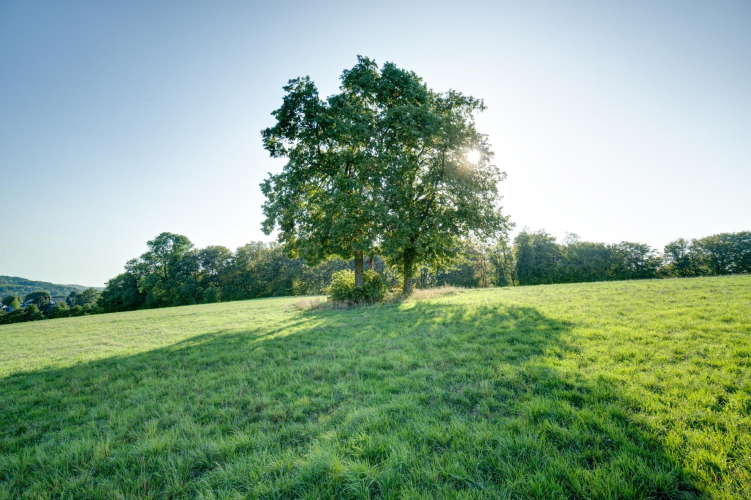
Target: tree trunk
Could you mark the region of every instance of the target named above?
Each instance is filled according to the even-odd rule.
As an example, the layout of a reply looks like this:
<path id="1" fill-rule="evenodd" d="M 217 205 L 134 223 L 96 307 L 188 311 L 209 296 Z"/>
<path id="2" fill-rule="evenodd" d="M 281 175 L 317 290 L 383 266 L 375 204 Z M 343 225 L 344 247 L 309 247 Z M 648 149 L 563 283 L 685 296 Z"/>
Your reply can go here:
<path id="1" fill-rule="evenodd" d="M 374 268 L 374 256 L 371 255 L 368 259 L 367 262 L 368 268 L 369 270 L 373 270 Z"/>
<path id="2" fill-rule="evenodd" d="M 355 288 L 361 288 L 364 284 L 364 261 L 362 252 L 355 255 Z"/>
<path id="3" fill-rule="evenodd" d="M 407 296 L 411 295 L 413 288 L 413 283 L 414 267 L 413 256 L 411 251 L 406 251 L 404 255 L 404 259 L 403 264 L 404 264 L 403 273 L 403 295 Z"/>

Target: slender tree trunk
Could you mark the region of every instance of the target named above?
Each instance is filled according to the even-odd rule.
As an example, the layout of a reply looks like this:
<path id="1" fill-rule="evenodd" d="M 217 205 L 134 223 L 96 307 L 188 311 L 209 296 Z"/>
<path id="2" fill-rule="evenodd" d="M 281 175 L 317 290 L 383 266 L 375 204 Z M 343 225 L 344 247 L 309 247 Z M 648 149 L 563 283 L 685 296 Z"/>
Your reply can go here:
<path id="1" fill-rule="evenodd" d="M 367 262 L 368 268 L 369 270 L 373 270 L 374 268 L 374 256 L 371 255 L 368 259 Z"/>
<path id="2" fill-rule="evenodd" d="M 361 288 L 364 284 L 364 265 L 363 252 L 358 252 L 355 257 L 355 288 Z"/>
<path id="3" fill-rule="evenodd" d="M 407 296 L 411 295 L 413 288 L 414 262 L 414 258 L 413 254 L 411 250 L 404 251 L 403 270 L 403 295 Z"/>

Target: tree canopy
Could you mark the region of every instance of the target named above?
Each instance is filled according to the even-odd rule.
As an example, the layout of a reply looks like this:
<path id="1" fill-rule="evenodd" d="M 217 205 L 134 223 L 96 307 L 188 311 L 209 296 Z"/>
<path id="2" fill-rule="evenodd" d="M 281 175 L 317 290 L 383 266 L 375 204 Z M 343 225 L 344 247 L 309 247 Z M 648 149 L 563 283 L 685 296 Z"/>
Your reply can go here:
<path id="1" fill-rule="evenodd" d="M 486 137 L 475 129 L 474 114 L 485 109 L 482 101 L 455 91 L 440 93 L 433 91 L 414 73 L 387 62 L 382 68 L 368 58 L 358 56 L 358 64 L 342 73 L 340 93 L 322 101 L 310 77 L 292 79 L 286 87 L 282 107 L 272 113 L 278 123 L 262 132 L 264 146 L 273 157 L 288 158 L 282 173 L 271 175 L 261 186 L 266 197 L 264 231 L 268 234 L 279 228 L 279 239 L 291 255 L 299 255 L 312 265 L 332 256 L 355 259 L 355 286 L 362 286 L 363 254 L 377 252 L 402 270 L 405 294 L 410 292 L 416 264 L 446 264 L 458 251 L 460 238 L 475 234 L 488 238 L 505 230 L 508 224 L 499 207 L 497 185 L 505 176 L 491 161 L 493 155 Z"/>

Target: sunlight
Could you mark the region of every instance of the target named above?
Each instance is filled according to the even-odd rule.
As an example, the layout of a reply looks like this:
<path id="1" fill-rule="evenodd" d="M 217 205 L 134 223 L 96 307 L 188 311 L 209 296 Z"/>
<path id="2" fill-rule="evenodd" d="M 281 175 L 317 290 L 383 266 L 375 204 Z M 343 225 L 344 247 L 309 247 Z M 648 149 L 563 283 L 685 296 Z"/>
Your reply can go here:
<path id="1" fill-rule="evenodd" d="M 467 154 L 467 159 L 470 163 L 475 164 L 475 165 L 479 163 L 481 155 L 480 151 L 476 150 L 470 150 Z"/>

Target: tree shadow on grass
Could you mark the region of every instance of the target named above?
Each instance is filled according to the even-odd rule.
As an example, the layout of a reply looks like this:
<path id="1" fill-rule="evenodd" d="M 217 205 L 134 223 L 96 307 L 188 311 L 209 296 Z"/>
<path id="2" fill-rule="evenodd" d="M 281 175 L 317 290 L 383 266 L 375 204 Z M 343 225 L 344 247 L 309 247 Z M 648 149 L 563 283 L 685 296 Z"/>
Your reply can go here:
<path id="1" fill-rule="evenodd" d="M 22 498 L 693 498 L 701 494 L 654 438 L 629 419 L 627 397 L 616 380 L 588 379 L 558 363 L 578 351 L 569 334 L 571 325 L 545 316 L 530 307 L 467 305 L 426 301 L 348 310 L 299 312 L 279 329 L 253 333 L 210 333 L 164 348 L 127 357 L 115 357 L 68 368 L 16 374 L 0 380 L 0 498 Z"/>

